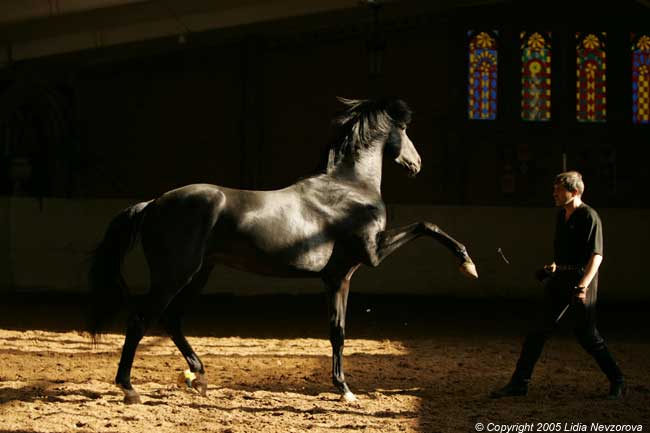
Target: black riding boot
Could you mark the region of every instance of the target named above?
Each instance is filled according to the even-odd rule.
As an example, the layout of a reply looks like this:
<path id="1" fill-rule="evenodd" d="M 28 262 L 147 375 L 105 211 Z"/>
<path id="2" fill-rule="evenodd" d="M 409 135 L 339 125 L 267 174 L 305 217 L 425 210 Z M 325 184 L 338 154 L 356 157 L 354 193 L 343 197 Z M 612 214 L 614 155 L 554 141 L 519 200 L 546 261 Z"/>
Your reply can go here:
<path id="1" fill-rule="evenodd" d="M 528 384 L 530 381 L 534 367 L 542 352 L 543 347 L 547 337 L 542 333 L 533 333 L 528 336 L 524 342 L 521 353 L 514 372 L 509 382 L 503 387 L 493 391 L 488 395 L 492 398 L 499 398 L 511 396 L 526 396 L 528 391 Z"/>
<path id="2" fill-rule="evenodd" d="M 605 347 L 591 353 L 600 368 L 610 381 L 610 389 L 606 398 L 612 400 L 618 400 L 626 393 L 626 386 L 623 374 L 615 360 L 607 347 Z"/>
<path id="3" fill-rule="evenodd" d="M 528 381 L 523 381 L 519 382 L 511 379 L 511 381 L 501 388 L 500 388 L 489 393 L 489 398 L 498 398 L 516 396 L 526 396 L 528 392 Z"/>

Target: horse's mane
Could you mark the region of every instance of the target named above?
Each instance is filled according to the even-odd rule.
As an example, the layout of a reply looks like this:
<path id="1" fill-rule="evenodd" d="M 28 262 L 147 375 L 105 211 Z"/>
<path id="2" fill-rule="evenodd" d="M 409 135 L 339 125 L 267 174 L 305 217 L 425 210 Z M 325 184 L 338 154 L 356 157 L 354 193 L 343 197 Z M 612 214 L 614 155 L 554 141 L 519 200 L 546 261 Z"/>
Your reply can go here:
<path id="1" fill-rule="evenodd" d="M 396 98 L 369 99 L 361 100 L 338 97 L 339 101 L 344 104 L 345 108 L 333 121 L 334 133 L 329 148 L 327 166 L 328 173 L 347 156 L 356 158 L 360 150 L 368 147 L 376 140 L 387 134 L 394 125 L 408 125 L 411 120 L 411 110 L 405 102 Z"/>

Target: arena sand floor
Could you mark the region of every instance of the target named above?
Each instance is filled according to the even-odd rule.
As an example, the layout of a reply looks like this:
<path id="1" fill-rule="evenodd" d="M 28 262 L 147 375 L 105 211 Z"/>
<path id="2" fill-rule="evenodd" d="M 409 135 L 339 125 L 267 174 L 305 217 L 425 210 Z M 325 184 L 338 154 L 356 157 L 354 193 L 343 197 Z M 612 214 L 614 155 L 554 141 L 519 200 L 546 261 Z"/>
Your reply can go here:
<path id="1" fill-rule="evenodd" d="M 82 296 L 33 293 L 7 296 L 0 308 L 0 432 L 216 432 L 225 433 L 268 432 L 456 432 L 491 431 L 591 431 L 595 428 L 650 428 L 650 329 L 644 304 L 600 304 L 600 328 L 630 382 L 627 396 L 621 401 L 604 401 L 608 382 L 574 340 L 568 323 L 546 347 L 527 398 L 488 399 L 488 392 L 506 382 L 517 358 L 528 317 L 525 308 L 530 301 L 494 299 L 488 300 L 350 294 L 345 358 L 346 377 L 359 402 L 350 405 L 340 400 L 330 381 L 330 350 L 324 295 L 244 297 L 221 295 L 199 297 L 185 321 L 187 336 L 206 366 L 209 383 L 207 398 L 178 387 L 175 379 L 187 366 L 169 339 L 156 330 L 142 341 L 134 366 L 133 381 L 142 396 L 142 405 L 124 406 L 121 392 L 112 384 L 123 337 L 119 323 L 95 346 L 83 331 Z"/>

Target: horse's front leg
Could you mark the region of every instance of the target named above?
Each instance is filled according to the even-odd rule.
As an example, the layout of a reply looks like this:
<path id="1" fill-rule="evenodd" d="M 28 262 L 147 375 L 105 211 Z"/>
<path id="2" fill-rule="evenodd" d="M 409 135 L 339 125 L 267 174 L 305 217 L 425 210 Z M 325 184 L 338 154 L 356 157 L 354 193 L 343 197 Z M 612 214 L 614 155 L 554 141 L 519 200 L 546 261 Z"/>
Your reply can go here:
<path id="1" fill-rule="evenodd" d="M 345 380 L 343 368 L 343 352 L 345 336 L 345 326 L 347 303 L 350 281 L 352 275 L 359 265 L 356 265 L 349 270 L 345 276 L 334 278 L 328 278 L 324 279 L 327 289 L 330 332 L 330 340 L 332 347 L 332 382 L 341 393 L 343 399 L 349 402 L 353 402 L 357 400 L 356 396 L 351 392 Z"/>
<path id="2" fill-rule="evenodd" d="M 369 258 L 370 265 L 377 266 L 388 256 L 407 243 L 421 236 L 428 236 L 433 238 L 440 242 L 456 256 L 460 262 L 460 269 L 463 274 L 472 278 L 479 278 L 475 266 L 469 255 L 465 246 L 446 233 L 433 223 L 427 222 L 419 222 L 399 228 L 384 231 L 377 233 L 374 242 L 369 242 L 367 246 L 367 251 Z"/>

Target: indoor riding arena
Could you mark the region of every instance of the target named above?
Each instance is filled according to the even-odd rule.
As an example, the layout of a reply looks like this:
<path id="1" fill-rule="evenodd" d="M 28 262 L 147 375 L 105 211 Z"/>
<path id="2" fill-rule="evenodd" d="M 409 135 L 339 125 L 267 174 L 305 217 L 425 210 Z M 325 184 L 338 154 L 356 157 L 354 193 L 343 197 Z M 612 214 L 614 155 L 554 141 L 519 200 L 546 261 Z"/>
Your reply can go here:
<path id="1" fill-rule="evenodd" d="M 379 0 L 247 1 L 171 0 L 7 0 L 0 3 L 0 433 L 125 432 L 285 433 L 290 432 L 446 433 L 483 432 L 626 432 L 650 430 L 650 296 L 647 279 L 650 210 L 646 199 L 650 176 L 650 1 L 639 0 L 559 2 Z"/>

